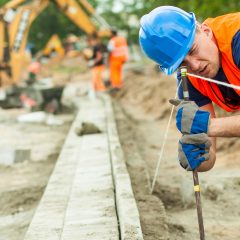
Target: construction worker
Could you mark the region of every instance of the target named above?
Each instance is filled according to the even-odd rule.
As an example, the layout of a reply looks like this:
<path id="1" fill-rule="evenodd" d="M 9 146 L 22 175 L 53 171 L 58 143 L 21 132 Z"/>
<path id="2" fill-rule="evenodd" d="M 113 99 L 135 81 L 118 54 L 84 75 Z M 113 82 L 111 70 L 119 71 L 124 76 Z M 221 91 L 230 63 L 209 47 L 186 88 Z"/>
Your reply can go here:
<path id="1" fill-rule="evenodd" d="M 117 90 L 119 90 L 123 85 L 122 73 L 123 65 L 128 59 L 128 49 L 127 42 L 125 38 L 117 35 L 117 30 L 113 29 L 111 31 L 111 37 L 110 39 L 107 47 L 109 52 L 109 63 L 110 77 L 110 81 L 112 89 Z"/>
<path id="2" fill-rule="evenodd" d="M 33 58 L 31 63 L 29 65 L 27 69 L 29 74 L 27 82 L 28 84 L 32 84 L 36 82 L 37 78 L 37 75 L 40 73 L 41 69 L 41 65 L 39 61 Z"/>
<path id="3" fill-rule="evenodd" d="M 240 110 L 240 90 L 231 88 L 207 81 L 205 81 L 200 77 L 212 78 L 224 83 L 240 86 L 240 12 L 228 14 L 214 18 L 208 18 L 202 23 L 197 22 L 194 13 L 188 13 L 176 7 L 170 6 L 162 6 L 155 9 L 141 18 L 141 26 L 139 34 L 140 45 L 147 56 L 160 65 L 160 69 L 166 74 L 169 75 L 175 72 L 179 66 L 186 66 L 188 73 L 196 75 L 195 77 L 187 75 L 188 79 L 189 101 L 172 101 L 171 103 L 177 105 L 176 123 L 177 127 L 182 134 L 179 144 L 179 160 L 182 167 L 188 170 L 206 171 L 212 168 L 215 162 L 216 156 L 216 137 L 225 137 L 240 136 L 240 115 L 235 115 L 230 117 L 216 118 L 212 101 L 226 111 L 231 112 Z M 179 97 L 182 98 L 182 88 L 179 91 Z M 177 77 L 180 82 L 180 74 L 178 70 Z"/>
<path id="4" fill-rule="evenodd" d="M 93 34 L 88 40 L 90 45 L 92 48 L 93 54 L 91 58 L 88 62 L 88 66 L 92 68 L 92 82 L 94 91 L 105 91 L 106 89 L 102 77 L 105 66 L 104 65 L 104 53 L 106 52 L 106 48 L 101 42 L 97 34 Z"/>

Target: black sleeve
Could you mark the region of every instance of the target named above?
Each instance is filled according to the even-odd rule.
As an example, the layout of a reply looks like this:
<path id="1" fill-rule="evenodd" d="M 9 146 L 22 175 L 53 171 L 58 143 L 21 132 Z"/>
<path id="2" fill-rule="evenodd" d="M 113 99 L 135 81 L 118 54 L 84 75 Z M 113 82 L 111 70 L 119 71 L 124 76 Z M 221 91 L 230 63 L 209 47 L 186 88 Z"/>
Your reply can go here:
<path id="1" fill-rule="evenodd" d="M 100 52 L 103 54 L 102 47 L 101 45 L 96 45 L 95 47 L 94 45 L 93 52 L 93 58 L 91 59 L 95 59 L 97 56 L 97 53 Z M 103 60 L 103 55 L 100 59 L 96 60 L 95 61 L 95 62 L 94 66 L 98 66 L 103 64 L 104 63 Z"/>
<path id="2" fill-rule="evenodd" d="M 240 29 L 235 35 L 232 42 L 232 53 L 233 59 L 235 63 L 238 67 L 240 70 Z"/>

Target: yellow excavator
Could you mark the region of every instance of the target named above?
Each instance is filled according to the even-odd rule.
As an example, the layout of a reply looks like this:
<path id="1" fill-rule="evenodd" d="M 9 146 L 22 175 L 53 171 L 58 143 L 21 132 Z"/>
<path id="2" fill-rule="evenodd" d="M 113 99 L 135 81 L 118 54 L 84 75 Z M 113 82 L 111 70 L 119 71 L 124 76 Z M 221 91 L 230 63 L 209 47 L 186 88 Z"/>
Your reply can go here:
<path id="1" fill-rule="evenodd" d="M 40 53 L 40 56 L 49 57 L 51 57 L 52 54 L 57 54 L 58 57 L 61 58 L 64 56 L 64 48 L 63 48 L 61 40 L 57 34 L 55 34 L 51 36 L 51 37 L 44 48 L 42 50 Z"/>
<path id="2" fill-rule="evenodd" d="M 43 48 L 43 49 L 38 52 L 35 56 L 38 59 L 46 58 L 47 59 L 53 59 L 55 63 L 58 62 L 63 59 L 63 57 L 67 56 L 68 57 L 74 57 L 78 56 L 83 53 L 78 49 L 76 49 L 76 44 L 80 42 L 80 38 L 73 34 L 68 35 L 68 37 L 64 40 L 63 44 L 59 36 L 57 34 L 53 34 Z"/>
<path id="3" fill-rule="evenodd" d="M 54 2 L 58 10 L 62 11 L 70 20 L 87 34 L 91 34 L 98 31 L 100 36 L 103 35 L 108 35 L 110 27 L 102 17 L 98 15 L 93 7 L 85 0 L 31 0 L 33 1 L 25 0 L 14 0 L 10 1 L 0 8 L 0 88 L 4 86 L 15 84 L 20 81 L 20 76 L 22 71 L 26 66 L 26 62 L 29 58 L 26 51 L 26 47 L 29 31 L 32 23 L 44 9 L 46 9 L 50 2 Z"/>

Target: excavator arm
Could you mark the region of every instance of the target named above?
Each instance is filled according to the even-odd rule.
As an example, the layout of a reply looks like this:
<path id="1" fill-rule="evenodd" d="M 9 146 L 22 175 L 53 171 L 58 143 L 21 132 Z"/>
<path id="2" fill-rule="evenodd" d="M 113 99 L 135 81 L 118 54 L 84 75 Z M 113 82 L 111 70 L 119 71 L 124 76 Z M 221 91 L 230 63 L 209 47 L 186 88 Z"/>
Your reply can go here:
<path id="1" fill-rule="evenodd" d="M 26 46 L 31 25 L 36 18 L 48 5 L 48 1 L 35 1 L 25 5 L 18 8 L 15 16 L 13 21 L 9 26 L 9 34 L 10 56 L 10 60 L 9 65 L 10 63 L 11 74 L 10 83 L 17 83 L 21 74 L 22 69 L 30 63 L 31 56 L 26 54 Z"/>
<path id="2" fill-rule="evenodd" d="M 49 4 L 50 2 L 54 2 L 59 10 L 63 12 L 71 21 L 81 29 L 88 34 L 91 34 L 97 30 L 96 25 L 89 16 L 93 16 L 98 23 L 102 26 L 108 27 L 105 21 L 99 17 L 88 2 L 84 0 L 80 0 L 80 3 L 76 0 L 34 0 L 30 1 L 24 0 L 11 0 L 0 9 L 0 86 L 9 85 L 16 83 L 20 80 L 21 71 L 27 63 L 25 51 L 29 32 L 32 23 Z M 107 35 L 109 31 L 108 30 L 104 33 Z"/>
<path id="3" fill-rule="evenodd" d="M 91 34 L 97 30 L 95 25 L 94 25 L 90 19 L 90 17 L 86 14 L 77 1 L 73 0 L 56 0 L 54 1 L 60 10 L 76 25 L 81 29 L 88 34 Z"/>

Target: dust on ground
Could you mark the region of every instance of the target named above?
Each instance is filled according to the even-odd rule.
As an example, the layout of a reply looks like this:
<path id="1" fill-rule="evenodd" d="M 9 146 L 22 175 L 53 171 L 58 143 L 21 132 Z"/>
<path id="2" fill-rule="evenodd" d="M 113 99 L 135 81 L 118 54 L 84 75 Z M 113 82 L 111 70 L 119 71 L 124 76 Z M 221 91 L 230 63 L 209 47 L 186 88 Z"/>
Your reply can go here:
<path id="1" fill-rule="evenodd" d="M 7 148 L 12 149 L 31 149 L 31 158 L 21 163 L 17 163 L 9 166 L 0 165 L 0 237 L 1 240 L 21 240 L 23 239 L 28 226 L 33 216 L 35 210 L 47 184 L 50 175 L 53 169 L 73 118 L 72 114 L 62 114 L 57 117 L 66 122 L 60 126 L 50 126 L 45 124 L 27 123 L 19 123 L 16 121 L 16 117 L 27 112 L 23 109 L 12 109 L 10 110 L 0 110 L 0 127 L 2 138 L 1 136 L 0 143 L 1 149 Z"/>
<path id="2" fill-rule="evenodd" d="M 148 65 L 143 72 L 137 74 L 132 71 L 126 72 L 124 88 L 113 96 L 115 111 L 121 143 L 123 147 L 139 210 L 145 240 L 169 239 L 174 240 L 188 240 L 199 239 L 199 233 L 193 188 L 192 173 L 184 170 L 179 166 L 177 158 L 177 144 L 179 136 L 173 119 L 171 124 L 165 149 L 153 195 L 150 194 L 150 186 L 155 172 L 160 150 L 171 109 L 168 99 L 174 98 L 176 91 L 176 79 L 165 77 L 159 73 L 154 66 Z M 199 174 L 204 223 L 206 239 L 223 240 L 236 240 L 240 238 L 240 210 L 239 206 L 240 186 L 240 165 L 239 152 L 240 142 L 238 138 L 220 138 L 218 142 L 218 151 L 216 164 L 211 171 Z M 222 116 L 227 115 L 217 108 L 217 115 Z"/>
<path id="3" fill-rule="evenodd" d="M 192 174 L 185 171 L 179 166 L 177 158 L 177 143 L 179 135 L 177 131 L 173 120 L 171 124 L 167 143 L 153 195 L 150 192 L 150 187 L 156 167 L 160 149 L 170 113 L 170 106 L 167 99 L 174 97 L 176 89 L 176 81 L 172 78 L 167 78 L 162 75 L 151 64 L 133 71 L 129 70 L 125 76 L 126 81 L 122 90 L 113 96 L 114 107 L 119 133 L 139 210 L 143 232 L 145 240 L 188 240 L 199 239 L 197 216 L 192 188 Z M 73 115 L 61 115 L 66 124 L 62 126 L 50 126 L 38 124 L 22 124 L 16 123 L 16 118 L 23 110 L 0 110 L 0 127 L 2 135 L 0 145 L 13 144 L 22 148 L 31 146 L 32 152 L 32 160 L 6 167 L 0 166 L 0 240 L 22 240 L 52 171 L 70 125 Z M 240 163 L 238 157 L 240 143 L 238 138 L 218 139 L 218 158 L 213 170 L 199 174 L 202 192 L 203 215 L 206 235 L 206 239 L 223 240 L 236 240 L 240 238 L 240 210 L 239 206 L 240 184 Z M 73 94 L 88 94 L 90 71 L 79 71 L 79 67 L 86 65 L 81 59 L 63 60 L 58 67 L 46 68 L 41 77 L 52 77 L 59 85 L 67 83 L 70 99 Z M 219 115 L 225 114 L 218 111 Z"/>
<path id="4" fill-rule="evenodd" d="M 31 149 L 31 158 L 21 163 L 17 163 L 9 166 L 0 165 L 0 240 L 23 240 L 25 234 L 44 191 L 64 142 L 69 129 L 73 120 L 79 95 L 87 94 L 89 87 L 89 82 L 91 74 L 87 68 L 86 62 L 80 56 L 73 58 L 65 58 L 58 62 L 50 62 L 45 66 L 43 66 L 40 74 L 38 80 L 49 78 L 53 82 L 54 86 L 63 86 L 65 87 L 62 99 L 62 103 L 66 106 L 62 109 L 67 110 L 55 116 L 65 124 L 61 125 L 50 125 L 39 123 L 21 123 L 17 122 L 17 117 L 28 112 L 26 109 L 12 109 L 6 110 L 0 109 L 0 129 L 1 133 L 0 146 L 0 151 L 6 149 Z M 74 97 L 77 97 L 76 102 Z"/>
<path id="5" fill-rule="evenodd" d="M 49 125 L 42 123 L 21 123 L 17 122 L 17 117 L 28 112 L 26 109 L 12 109 L 6 110 L 0 109 L 0 129 L 1 133 L 0 146 L 0 151 L 7 149 L 30 149 L 31 153 L 31 158 L 23 162 L 13 164 L 8 166 L 0 165 L 0 240 L 23 240 L 25 234 L 44 191 L 64 142 L 74 116 L 69 111 L 55 116 L 65 124 L 61 125 Z M 42 72 L 39 78 L 52 78 L 56 86 L 61 85 L 65 85 L 72 81 L 72 72 L 79 77 L 77 73 L 81 72 L 77 67 L 77 63 L 69 70 L 68 61 L 62 61 L 58 68 L 54 65 L 49 68 L 45 67 Z"/>

